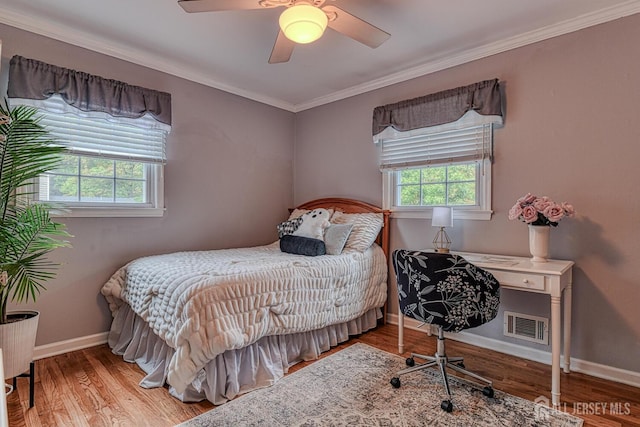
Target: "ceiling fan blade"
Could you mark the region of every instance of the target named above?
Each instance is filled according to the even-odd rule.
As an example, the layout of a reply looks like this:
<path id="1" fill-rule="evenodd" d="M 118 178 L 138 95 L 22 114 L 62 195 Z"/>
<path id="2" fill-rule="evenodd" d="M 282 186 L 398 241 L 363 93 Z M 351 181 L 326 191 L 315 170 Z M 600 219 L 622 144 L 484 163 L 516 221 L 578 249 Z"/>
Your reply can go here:
<path id="1" fill-rule="evenodd" d="M 268 62 L 271 64 L 288 62 L 291 56 L 295 46 L 295 42 L 292 41 L 286 37 L 281 30 L 278 35 Z"/>
<path id="2" fill-rule="evenodd" d="M 376 48 L 386 41 L 390 36 L 390 34 L 343 10 L 333 5 L 328 5 L 321 8 L 330 15 L 335 14 L 336 18 L 328 21 L 328 26 L 333 29 L 355 40 L 372 48 Z"/>
<path id="3" fill-rule="evenodd" d="M 199 12 L 211 12 L 220 11 L 241 10 L 262 9 L 263 7 L 259 4 L 258 0 L 179 0 L 178 3 L 185 11 L 190 13 Z"/>

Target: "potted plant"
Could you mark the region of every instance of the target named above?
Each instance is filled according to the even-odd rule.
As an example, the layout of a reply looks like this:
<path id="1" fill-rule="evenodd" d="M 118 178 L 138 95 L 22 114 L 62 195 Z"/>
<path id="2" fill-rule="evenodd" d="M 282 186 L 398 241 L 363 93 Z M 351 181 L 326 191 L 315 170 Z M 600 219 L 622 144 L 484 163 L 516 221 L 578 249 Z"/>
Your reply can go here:
<path id="1" fill-rule="evenodd" d="M 48 132 L 39 122 L 36 108 L 21 106 L 10 109 L 0 102 L 0 347 L 3 351 L 5 378 L 12 378 L 27 371 L 33 358 L 39 313 L 35 311 L 7 312 L 9 300 L 17 303 L 35 301 L 40 291 L 45 289 L 44 282 L 54 277 L 57 264 L 47 260 L 46 257 L 53 249 L 69 245 L 63 238 L 69 236 L 64 225 L 53 221 L 50 215 L 51 206 L 33 201 L 30 195 L 34 193 L 36 178 L 60 165 L 65 148 L 56 145 Z"/>

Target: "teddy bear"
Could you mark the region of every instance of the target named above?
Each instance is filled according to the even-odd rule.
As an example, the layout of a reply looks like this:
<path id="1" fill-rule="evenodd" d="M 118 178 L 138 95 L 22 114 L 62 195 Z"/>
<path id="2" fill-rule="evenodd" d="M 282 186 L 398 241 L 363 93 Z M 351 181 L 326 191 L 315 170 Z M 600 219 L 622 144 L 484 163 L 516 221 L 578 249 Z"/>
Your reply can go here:
<path id="1" fill-rule="evenodd" d="M 287 234 L 323 240 L 324 231 L 330 224 L 329 219 L 332 212 L 326 209 L 320 208 L 306 213 L 299 217 L 282 223 L 278 225 L 279 238 Z"/>
<path id="2" fill-rule="evenodd" d="M 324 230 L 331 225 L 329 221 L 331 214 L 327 209 L 319 208 L 306 213 L 301 216 L 302 220 L 297 229 L 291 234 L 299 236 L 315 238 L 315 239 L 324 240 Z"/>

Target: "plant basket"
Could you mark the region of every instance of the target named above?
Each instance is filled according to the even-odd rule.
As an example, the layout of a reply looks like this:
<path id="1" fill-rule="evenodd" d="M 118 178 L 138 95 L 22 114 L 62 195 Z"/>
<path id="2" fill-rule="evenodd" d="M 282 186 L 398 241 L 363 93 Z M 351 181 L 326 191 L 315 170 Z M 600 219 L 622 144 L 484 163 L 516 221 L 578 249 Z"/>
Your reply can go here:
<path id="1" fill-rule="evenodd" d="M 0 346 L 3 350 L 5 379 L 13 378 L 30 370 L 30 364 L 33 360 L 34 351 L 39 318 L 39 312 L 35 311 L 14 311 L 7 314 L 10 323 L 0 324 Z"/>

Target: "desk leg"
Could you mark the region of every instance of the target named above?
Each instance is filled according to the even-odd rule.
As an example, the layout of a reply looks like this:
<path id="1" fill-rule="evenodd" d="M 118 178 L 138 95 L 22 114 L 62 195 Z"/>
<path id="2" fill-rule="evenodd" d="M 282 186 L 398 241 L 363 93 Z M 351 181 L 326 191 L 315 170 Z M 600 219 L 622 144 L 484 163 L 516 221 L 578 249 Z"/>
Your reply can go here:
<path id="1" fill-rule="evenodd" d="M 401 355 L 404 351 L 404 316 L 401 312 L 398 315 L 398 351 Z"/>
<path id="2" fill-rule="evenodd" d="M 570 356 L 571 334 L 571 326 L 572 304 L 572 287 L 570 283 L 564 290 L 564 323 L 563 328 L 564 350 L 564 372 L 569 374 L 570 370 Z"/>
<path id="3" fill-rule="evenodd" d="M 556 407 L 560 404 L 560 357 L 561 335 L 561 327 L 560 323 L 561 319 L 561 296 L 551 296 L 551 311 L 552 333 L 552 346 L 551 350 L 552 354 L 552 385 L 551 389 L 552 401 L 553 406 Z"/>

